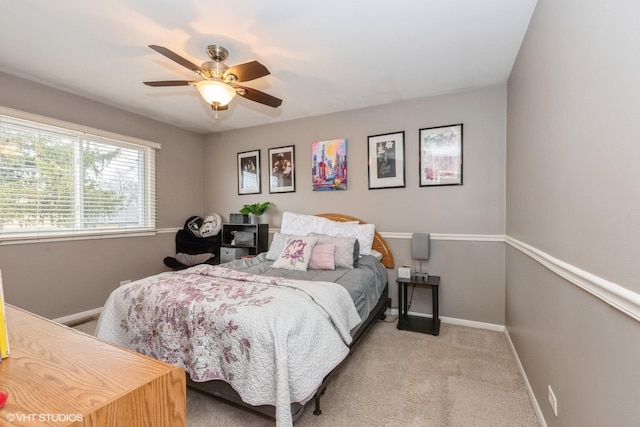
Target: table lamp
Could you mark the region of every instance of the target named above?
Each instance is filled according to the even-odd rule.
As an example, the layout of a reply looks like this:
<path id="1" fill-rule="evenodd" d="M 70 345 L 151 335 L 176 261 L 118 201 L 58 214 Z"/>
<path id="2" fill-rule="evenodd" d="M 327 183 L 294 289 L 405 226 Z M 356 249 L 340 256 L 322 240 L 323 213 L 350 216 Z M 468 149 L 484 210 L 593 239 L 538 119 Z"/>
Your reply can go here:
<path id="1" fill-rule="evenodd" d="M 418 277 L 428 281 L 429 274 L 422 271 L 422 261 L 429 260 L 430 250 L 430 233 L 413 233 L 411 239 L 412 259 L 420 261 L 420 266 L 419 271 L 414 274 L 414 277 Z"/>

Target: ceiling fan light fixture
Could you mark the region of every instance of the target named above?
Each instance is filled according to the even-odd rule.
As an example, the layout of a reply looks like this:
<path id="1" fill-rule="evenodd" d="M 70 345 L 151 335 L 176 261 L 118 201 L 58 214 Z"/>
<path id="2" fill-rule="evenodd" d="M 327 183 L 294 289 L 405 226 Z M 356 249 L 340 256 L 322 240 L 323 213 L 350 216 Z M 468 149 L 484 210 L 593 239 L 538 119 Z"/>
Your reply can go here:
<path id="1" fill-rule="evenodd" d="M 214 80 L 204 80 L 198 82 L 196 86 L 202 97 L 210 104 L 216 104 L 220 106 L 225 106 L 233 99 L 236 94 L 236 92 L 233 87 L 223 82 Z"/>
<path id="2" fill-rule="evenodd" d="M 282 100 L 253 88 L 240 85 L 238 83 L 254 80 L 269 75 L 269 70 L 263 65 L 257 61 L 251 61 L 230 67 L 222 62 L 228 57 L 228 50 L 218 45 L 211 45 L 206 48 L 211 60 L 206 62 L 199 66 L 168 49 L 158 45 L 148 45 L 152 49 L 178 64 L 200 75 L 202 80 L 198 81 L 180 80 L 142 82 L 146 85 L 154 87 L 195 86 L 205 100 L 215 111 L 228 110 L 227 106 L 236 94 L 248 100 L 271 107 L 276 108 L 282 104 Z"/>

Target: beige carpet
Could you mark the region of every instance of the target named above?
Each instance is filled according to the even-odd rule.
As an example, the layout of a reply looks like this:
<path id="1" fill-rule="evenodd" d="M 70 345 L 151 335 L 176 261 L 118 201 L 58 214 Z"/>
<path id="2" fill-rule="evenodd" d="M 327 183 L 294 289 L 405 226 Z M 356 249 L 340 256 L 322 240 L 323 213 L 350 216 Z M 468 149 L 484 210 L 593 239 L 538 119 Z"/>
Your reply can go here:
<path id="1" fill-rule="evenodd" d="M 311 426 L 375 426 L 494 427 L 539 426 L 504 333 L 447 324 L 442 324 L 441 333 L 436 337 L 430 335 L 396 330 L 396 323 L 377 322 L 371 329 L 329 383 L 321 402 L 322 416 L 313 415 L 313 404 L 309 405 L 296 423 L 298 427 Z M 274 426 L 274 421 L 217 400 L 200 392 L 187 389 L 187 426 L 192 427 L 226 426 Z M 95 325 L 88 324 L 75 326 L 91 334 Z"/>

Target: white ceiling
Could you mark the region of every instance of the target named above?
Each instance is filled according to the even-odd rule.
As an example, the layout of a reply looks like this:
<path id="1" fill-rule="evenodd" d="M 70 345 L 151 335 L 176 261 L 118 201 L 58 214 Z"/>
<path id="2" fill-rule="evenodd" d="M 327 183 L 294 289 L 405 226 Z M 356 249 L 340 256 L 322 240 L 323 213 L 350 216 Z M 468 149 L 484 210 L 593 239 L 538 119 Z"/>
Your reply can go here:
<path id="1" fill-rule="evenodd" d="M 216 132 L 376 105 L 502 83 L 507 81 L 537 0 L 154 0 L 111 0 L 105 1 L 69 0 L 0 0 L 2 17 L 0 28 L 0 70 L 200 133 Z M 244 84 L 283 99 L 282 107 L 275 109 L 238 97 L 233 100 L 228 111 L 218 113 L 218 120 L 193 87 L 152 88 L 141 83 L 152 80 L 199 80 L 198 76 L 149 48 L 150 43 L 166 47 L 198 65 L 207 60 L 206 45 L 220 44 L 231 52 L 225 64 L 232 66 L 256 59 L 270 69 L 271 75 Z"/>

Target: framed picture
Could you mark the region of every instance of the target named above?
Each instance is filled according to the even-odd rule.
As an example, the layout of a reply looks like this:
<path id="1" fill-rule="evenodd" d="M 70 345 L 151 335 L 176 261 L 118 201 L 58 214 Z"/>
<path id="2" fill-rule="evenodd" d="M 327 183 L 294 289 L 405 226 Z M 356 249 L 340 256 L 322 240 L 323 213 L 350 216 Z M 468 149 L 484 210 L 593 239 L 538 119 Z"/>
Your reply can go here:
<path id="1" fill-rule="evenodd" d="M 462 172 L 463 156 L 463 124 L 457 124 L 440 127 L 428 128 L 419 129 L 419 159 L 420 187 L 430 186 L 461 185 L 463 176 Z"/>
<path id="2" fill-rule="evenodd" d="M 242 152 L 237 154 L 238 182 L 238 195 L 249 194 L 257 194 L 261 193 L 260 170 L 260 150 L 254 150 L 252 151 Z"/>
<path id="3" fill-rule="evenodd" d="M 396 188 L 405 187 L 405 167 L 404 144 L 404 131 L 399 132 L 372 136 L 368 137 L 369 181 L 369 189 L 392 188 Z"/>
<path id="4" fill-rule="evenodd" d="M 294 146 L 286 146 L 269 149 L 269 164 L 270 170 L 269 193 L 278 193 L 295 192 L 295 151 Z"/>
<path id="5" fill-rule="evenodd" d="M 347 189 L 347 139 L 337 139 L 333 140 L 312 142 L 312 179 L 313 191 L 320 191 L 343 190 Z"/>

